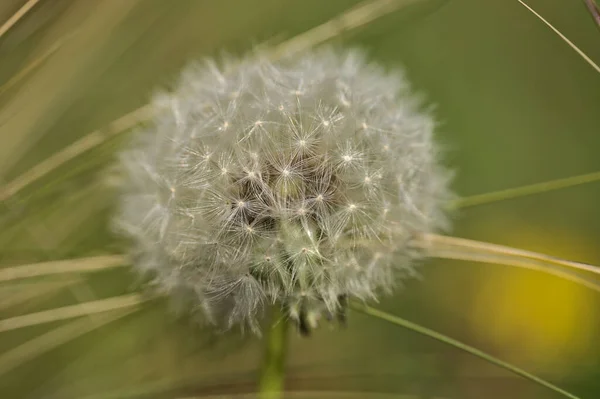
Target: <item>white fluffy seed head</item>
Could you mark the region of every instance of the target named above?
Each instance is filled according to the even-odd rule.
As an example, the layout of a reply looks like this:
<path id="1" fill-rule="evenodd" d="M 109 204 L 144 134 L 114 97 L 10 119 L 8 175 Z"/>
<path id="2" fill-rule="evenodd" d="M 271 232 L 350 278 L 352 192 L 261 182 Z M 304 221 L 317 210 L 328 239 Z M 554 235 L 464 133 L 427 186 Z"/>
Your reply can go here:
<path id="1" fill-rule="evenodd" d="M 411 236 L 445 227 L 443 206 L 449 196 L 447 172 L 438 164 L 436 147 L 432 137 L 434 122 L 430 115 L 421 111 L 402 74 L 391 74 L 365 60 L 360 52 L 326 48 L 274 63 L 256 56 L 219 69 L 212 63 L 191 66 L 183 74 L 174 92 L 156 97 L 157 110 L 151 126 L 137 138 L 122 158 L 127 176 L 117 220 L 120 230 L 132 239 L 136 270 L 153 273 L 159 286 L 171 293 L 192 292 L 197 306 L 210 321 L 246 325 L 257 330 L 257 317 L 266 303 L 280 303 L 293 319 L 301 306 L 306 314 L 338 312 L 341 298 L 373 299 L 381 290 L 389 290 L 400 275 L 405 275 L 419 253 L 408 247 Z"/>

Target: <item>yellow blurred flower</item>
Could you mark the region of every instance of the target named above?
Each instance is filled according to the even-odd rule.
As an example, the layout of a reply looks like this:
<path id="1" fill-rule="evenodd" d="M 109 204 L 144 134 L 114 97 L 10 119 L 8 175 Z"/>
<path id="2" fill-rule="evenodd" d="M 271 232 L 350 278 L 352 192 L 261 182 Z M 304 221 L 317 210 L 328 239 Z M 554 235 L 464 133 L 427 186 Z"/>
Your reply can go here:
<path id="1" fill-rule="evenodd" d="M 510 268 L 491 267 L 483 269 L 476 284 L 469 316 L 470 325 L 480 338 L 490 341 L 502 351 L 502 358 L 535 370 L 563 373 L 582 361 L 588 355 L 596 333 L 597 317 L 597 293 L 559 278 L 538 272 L 517 270 Z M 585 245 L 585 240 L 575 235 L 556 232 L 526 230 L 522 229 L 517 235 L 513 234 L 502 241 L 519 242 L 521 247 L 573 259 L 585 259 L 590 257 L 593 245 Z"/>

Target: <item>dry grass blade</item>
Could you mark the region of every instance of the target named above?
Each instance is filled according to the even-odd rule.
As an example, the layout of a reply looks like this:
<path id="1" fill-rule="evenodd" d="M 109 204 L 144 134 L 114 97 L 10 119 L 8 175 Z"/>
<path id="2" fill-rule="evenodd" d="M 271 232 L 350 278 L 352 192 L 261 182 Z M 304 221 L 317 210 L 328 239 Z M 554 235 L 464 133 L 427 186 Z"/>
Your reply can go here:
<path id="1" fill-rule="evenodd" d="M 565 266 L 562 262 L 566 262 L 571 266 L 586 266 L 584 271 L 598 273 L 599 269 L 594 266 L 575 262 L 567 261 L 545 255 L 498 245 L 463 239 L 453 237 L 439 236 L 431 234 L 416 239 L 413 243 L 415 247 L 427 249 L 431 257 L 446 259 L 452 259 L 505 265 L 538 271 L 570 281 L 600 293 L 600 281 L 595 280 L 578 273 L 560 269 L 552 263 L 556 263 L 560 266 Z M 554 262 L 549 262 L 549 258 Z"/>
<path id="2" fill-rule="evenodd" d="M 295 37 L 284 42 L 272 49 L 269 53 L 276 58 L 284 55 L 300 52 L 325 42 L 337 36 L 342 33 L 365 25 L 381 17 L 391 13 L 418 0 L 369 0 L 361 3 L 351 9 L 332 19 Z"/>
<path id="3" fill-rule="evenodd" d="M 48 215 L 45 223 L 50 226 L 57 226 L 52 229 L 53 239 L 56 248 L 66 248 L 66 241 L 77 231 L 85 231 L 85 224 L 97 214 L 103 210 L 111 206 L 110 196 L 105 195 L 108 191 L 103 179 L 97 179 L 87 186 L 82 188 L 66 199 L 64 204 Z M 65 213 L 65 209 L 70 210 Z"/>
<path id="4" fill-rule="evenodd" d="M 600 27 L 600 7 L 596 4 L 594 0 L 584 0 L 597 26 Z"/>
<path id="5" fill-rule="evenodd" d="M 22 18 L 41 0 L 29 0 L 8 20 L 0 27 L 0 38 L 7 32 Z"/>
<path id="6" fill-rule="evenodd" d="M 13 86 L 29 75 L 33 71 L 47 60 L 51 56 L 59 50 L 64 43 L 71 35 L 66 36 L 57 41 L 49 48 L 39 56 L 32 61 L 22 69 L 15 75 L 3 85 L 0 88 L 0 95 Z"/>
<path id="7" fill-rule="evenodd" d="M 106 127 L 95 131 L 89 134 L 31 168 L 26 172 L 5 185 L 0 192 L 0 201 L 4 201 L 26 186 L 34 181 L 39 179 L 55 169 L 85 152 L 97 146 L 102 143 L 108 138 L 118 133 L 133 127 L 138 123 L 148 118 L 150 110 L 150 105 L 146 105 L 114 121 Z"/>
<path id="8" fill-rule="evenodd" d="M 136 309 L 128 309 L 126 310 L 121 310 L 97 316 L 93 322 L 88 319 L 80 319 L 59 327 L 26 342 L 0 355 L 0 376 L 26 362 L 76 338 L 132 313 Z"/>
<path id="9" fill-rule="evenodd" d="M 360 398 L 383 399 L 418 399 L 422 396 L 415 395 L 387 393 L 364 391 L 339 391 L 328 390 L 324 391 L 285 391 L 285 398 L 292 399 L 290 398 L 307 399 L 311 398 L 320 399 L 324 398 L 335 399 L 353 399 Z M 244 393 L 240 394 L 235 394 L 227 395 L 227 398 L 234 399 L 256 399 L 258 396 L 254 393 Z M 176 399 L 223 399 L 224 395 L 206 395 L 202 396 L 193 396 L 179 397 Z M 443 399 L 445 398 L 435 396 L 437 397 L 429 397 L 432 399 Z"/>
<path id="10" fill-rule="evenodd" d="M 0 320 L 0 332 L 4 332 L 14 330 L 20 328 L 37 325 L 50 322 L 64 320 L 77 317 L 95 314 L 120 309 L 136 307 L 148 299 L 138 294 L 131 294 L 122 296 L 88 302 L 25 315 L 2 320 Z"/>
<path id="11" fill-rule="evenodd" d="M 13 368 L 60 345 L 72 340 L 83 334 L 91 331 L 134 312 L 135 310 L 127 309 L 129 310 L 120 310 L 97 316 L 92 323 L 86 319 L 81 319 L 59 327 L 48 332 L 6 352 L 0 356 L 0 375 Z"/>
<path id="12" fill-rule="evenodd" d="M 482 263 L 489 263 L 515 267 L 537 271 L 552 275 L 562 279 L 567 280 L 600 293 L 600 282 L 592 280 L 575 273 L 550 267 L 528 259 L 521 259 L 514 257 L 509 257 L 492 254 L 486 254 L 474 253 L 470 251 L 450 250 L 433 250 L 429 255 L 436 258 L 461 260 Z"/>
<path id="13" fill-rule="evenodd" d="M 28 305 L 30 305 L 45 298 L 55 293 L 64 288 L 80 282 L 82 280 L 75 278 L 70 278 L 68 279 L 61 279 L 61 281 L 45 283 L 26 284 L 22 285 L 18 284 L 12 284 L 7 287 L 0 288 L 0 310 L 6 309 L 26 303 Z"/>
<path id="14" fill-rule="evenodd" d="M 585 174 L 533 184 L 513 188 L 460 198 L 452 203 L 450 207 L 456 209 L 472 207 L 512 199 L 563 189 L 600 181 L 600 172 L 594 172 Z"/>
<path id="15" fill-rule="evenodd" d="M 557 29 L 545 19 L 538 13 L 529 6 L 522 0 L 518 0 L 519 2 L 545 24 L 551 29 L 564 41 L 574 50 L 591 66 L 598 72 L 600 73 L 600 67 L 592 60 L 580 49 L 572 42 Z"/>
<path id="16" fill-rule="evenodd" d="M 511 247 L 494 244 L 454 237 L 445 236 L 433 234 L 427 234 L 418 237 L 415 243 L 417 245 L 422 245 L 435 250 L 456 249 L 468 250 L 474 253 L 492 254 L 509 257 L 516 259 L 527 259 L 544 263 L 561 266 L 585 272 L 596 274 L 600 274 L 600 267 L 583 263 L 571 261 L 536 252 L 517 249 Z"/>
<path id="17" fill-rule="evenodd" d="M 356 399 L 360 398 L 381 399 L 418 399 L 422 396 L 407 394 L 401 394 L 380 392 L 362 391 L 357 390 L 347 391 L 342 391 L 326 390 L 322 391 L 316 390 L 300 390 L 294 391 L 286 390 L 285 394 L 285 398 L 292 399 L 290 398 L 307 399 L 311 398 L 320 399 L 324 398 L 337 399 Z M 252 391 L 247 393 L 233 393 L 225 395 L 215 394 L 173 397 L 177 399 L 224 399 L 225 397 L 231 399 L 257 399 L 258 395 Z M 140 397 L 143 395 L 130 394 L 122 392 L 116 393 L 104 393 L 91 396 L 86 396 L 85 399 L 119 399 L 127 397 Z M 448 399 L 441 397 L 435 396 L 431 396 L 430 399 Z"/>
<path id="18" fill-rule="evenodd" d="M 126 264 L 126 260 L 124 256 L 118 255 L 112 255 L 108 256 L 102 256 L 83 258 L 55 261 L 30 264 L 0 269 L 0 282 L 12 281 L 13 280 L 65 273 L 87 273 L 122 266 Z"/>
<path id="19" fill-rule="evenodd" d="M 357 28 L 419 0 L 370 0 L 362 3 L 325 23 L 278 45 L 268 53 L 275 59 L 283 55 L 300 51 L 320 44 L 346 31 Z M 89 134 L 50 157 L 36 165 L 26 172 L 5 185 L 0 191 L 0 201 L 6 200 L 28 185 L 49 173 L 53 170 L 81 154 L 103 143 L 108 137 L 128 129 L 149 118 L 152 110 L 151 105 L 145 105 L 116 120 L 105 128 Z M 103 130 L 109 131 L 103 134 Z"/>

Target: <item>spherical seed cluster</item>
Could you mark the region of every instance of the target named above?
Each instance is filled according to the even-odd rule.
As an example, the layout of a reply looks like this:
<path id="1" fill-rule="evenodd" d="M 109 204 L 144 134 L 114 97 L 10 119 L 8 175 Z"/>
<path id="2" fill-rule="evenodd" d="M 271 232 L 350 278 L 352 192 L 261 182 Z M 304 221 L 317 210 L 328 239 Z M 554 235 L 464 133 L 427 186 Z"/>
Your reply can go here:
<path id="1" fill-rule="evenodd" d="M 256 56 L 219 68 L 213 62 L 187 68 L 173 92 L 156 97 L 157 112 L 151 127 L 137 137 L 133 145 L 122 157 L 128 176 L 118 220 L 121 230 L 134 242 L 135 268 L 153 273 L 159 286 L 171 293 L 191 292 L 198 309 L 211 321 L 245 325 L 257 330 L 257 316 L 267 302 L 280 303 L 294 321 L 312 324 L 320 314 L 337 313 L 346 297 L 362 299 L 374 298 L 379 290 L 391 288 L 398 277 L 411 270 L 412 260 L 421 255 L 408 246 L 412 235 L 429 232 L 444 225 L 443 205 L 448 197 L 448 174 L 438 164 L 432 133 L 435 121 L 421 110 L 402 75 L 388 73 L 375 65 L 367 63 L 360 52 L 324 49 L 274 63 Z"/>

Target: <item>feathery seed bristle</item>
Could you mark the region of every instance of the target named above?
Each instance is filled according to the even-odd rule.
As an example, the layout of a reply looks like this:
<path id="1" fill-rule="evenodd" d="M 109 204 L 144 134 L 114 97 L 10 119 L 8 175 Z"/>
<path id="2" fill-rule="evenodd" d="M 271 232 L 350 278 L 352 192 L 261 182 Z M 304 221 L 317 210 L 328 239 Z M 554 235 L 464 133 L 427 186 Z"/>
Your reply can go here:
<path id="1" fill-rule="evenodd" d="M 448 174 L 438 163 L 431 116 L 421 111 L 403 76 L 366 62 L 361 52 L 325 48 L 274 63 L 260 57 L 245 58 L 235 66 L 218 67 L 214 62 L 188 67 L 173 92 L 156 97 L 157 112 L 151 127 L 138 136 L 122 157 L 126 176 L 117 223 L 121 232 L 133 240 L 134 266 L 141 272 L 152 272 L 158 285 L 170 293 L 191 292 L 208 321 L 246 325 L 258 332 L 258 316 L 266 302 L 282 304 L 291 318 L 304 325 L 315 324 L 321 313 L 340 315 L 347 297 L 363 300 L 376 297 L 379 290 L 390 290 L 400 273 L 410 271 L 414 259 L 421 255 L 408 247 L 412 234 L 430 232 L 445 226 L 443 207 L 449 195 Z"/>

